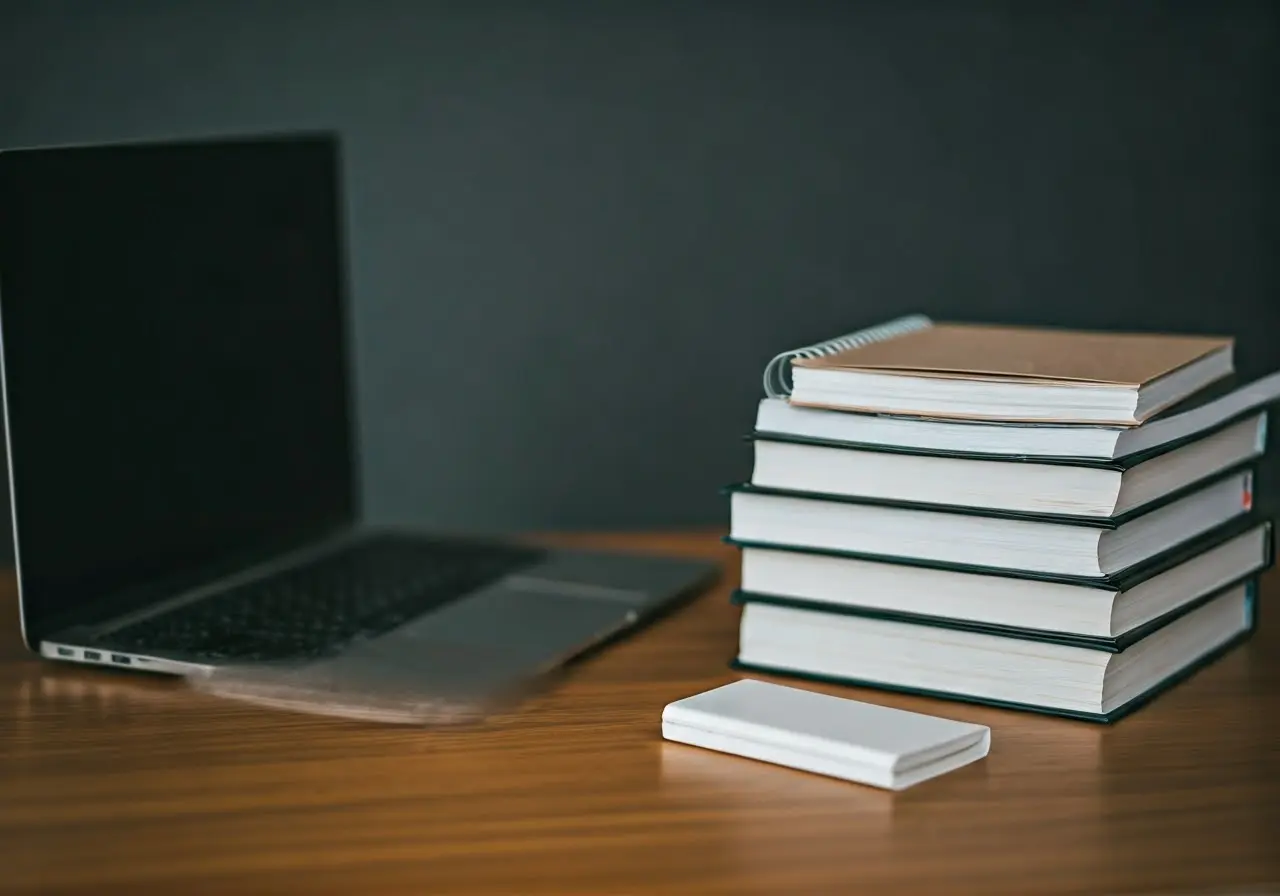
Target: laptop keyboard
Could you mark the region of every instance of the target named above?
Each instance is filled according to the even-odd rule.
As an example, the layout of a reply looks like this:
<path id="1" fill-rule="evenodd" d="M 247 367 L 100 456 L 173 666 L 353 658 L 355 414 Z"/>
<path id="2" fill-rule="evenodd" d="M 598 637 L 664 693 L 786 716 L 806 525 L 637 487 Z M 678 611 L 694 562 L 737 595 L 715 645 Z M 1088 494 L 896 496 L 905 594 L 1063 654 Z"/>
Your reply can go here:
<path id="1" fill-rule="evenodd" d="M 176 651 L 211 660 L 256 661 L 316 657 L 328 654 L 354 638 L 376 636 L 537 561 L 544 552 L 519 546 L 440 541 L 388 535 L 361 541 L 309 563 L 274 574 L 140 620 L 105 635 L 102 640 L 117 649 L 139 652 Z"/>

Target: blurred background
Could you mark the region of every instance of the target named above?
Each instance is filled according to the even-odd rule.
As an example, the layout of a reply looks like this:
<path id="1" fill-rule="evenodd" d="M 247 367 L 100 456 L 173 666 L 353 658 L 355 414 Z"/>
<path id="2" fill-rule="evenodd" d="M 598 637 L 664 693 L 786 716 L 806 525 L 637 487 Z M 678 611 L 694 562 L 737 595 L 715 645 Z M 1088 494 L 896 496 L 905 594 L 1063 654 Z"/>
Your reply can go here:
<path id="1" fill-rule="evenodd" d="M 373 520 L 492 531 L 716 525 L 727 518 L 719 487 L 749 474 L 747 445 L 764 364 L 775 352 L 917 310 L 945 319 L 1225 333 L 1238 337 L 1238 367 L 1249 377 L 1280 368 L 1280 54 L 1280 6 L 1274 3 L 912 2 L 469 3 L 195 0 L 10 0 L 0 5 L 0 147 L 332 127 L 343 135 L 366 514 Z"/>

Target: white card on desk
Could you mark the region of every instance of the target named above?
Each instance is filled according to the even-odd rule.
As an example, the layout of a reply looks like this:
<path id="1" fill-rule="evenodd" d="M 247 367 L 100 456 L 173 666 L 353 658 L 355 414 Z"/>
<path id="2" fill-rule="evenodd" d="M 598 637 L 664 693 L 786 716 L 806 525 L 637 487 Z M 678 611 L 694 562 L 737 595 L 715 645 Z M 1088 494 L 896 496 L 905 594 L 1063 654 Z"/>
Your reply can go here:
<path id="1" fill-rule="evenodd" d="M 990 746 L 990 728 L 753 680 L 743 680 L 666 705 L 661 720 L 665 739 L 892 790 L 900 790 L 986 757 Z"/>

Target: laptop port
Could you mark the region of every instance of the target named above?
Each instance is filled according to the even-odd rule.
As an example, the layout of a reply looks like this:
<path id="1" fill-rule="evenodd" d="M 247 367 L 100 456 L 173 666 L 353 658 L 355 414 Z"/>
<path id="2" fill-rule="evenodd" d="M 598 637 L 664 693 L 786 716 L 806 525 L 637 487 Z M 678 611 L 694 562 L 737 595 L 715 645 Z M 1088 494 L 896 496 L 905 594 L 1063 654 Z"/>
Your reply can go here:
<path id="1" fill-rule="evenodd" d="M 99 651 L 85 650 L 83 656 L 87 660 L 100 661 L 102 657 Z"/>
<path id="2" fill-rule="evenodd" d="M 129 665 L 132 663 L 131 658 L 125 655 L 117 654 L 111 654 L 111 661 L 116 664 Z"/>
<path id="3" fill-rule="evenodd" d="M 58 656 L 67 657 L 74 657 L 75 653 L 73 649 L 66 647 L 57 647 L 56 651 Z"/>

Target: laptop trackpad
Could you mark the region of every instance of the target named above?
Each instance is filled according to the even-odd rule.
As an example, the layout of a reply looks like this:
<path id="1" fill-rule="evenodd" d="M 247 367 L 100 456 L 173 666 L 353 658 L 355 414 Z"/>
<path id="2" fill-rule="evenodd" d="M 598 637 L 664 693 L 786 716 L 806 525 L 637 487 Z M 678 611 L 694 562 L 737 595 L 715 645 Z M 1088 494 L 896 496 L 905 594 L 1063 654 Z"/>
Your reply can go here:
<path id="1" fill-rule="evenodd" d="M 577 654 L 629 624 L 634 618 L 629 607 L 578 596 L 536 593 L 499 584 L 476 593 L 374 640 L 356 643 L 338 656 L 300 667 L 249 666 L 224 668 L 199 682 L 206 691 L 262 704 L 341 716 L 418 724 L 466 721 L 482 718 L 507 701 L 522 698 L 529 686 Z"/>
<path id="2" fill-rule="evenodd" d="M 488 667 L 483 673 L 484 677 L 498 673 L 534 674 L 567 660 L 629 624 L 635 618 L 629 606 L 575 595 L 537 592 L 499 584 L 456 601 L 379 638 L 369 646 L 385 657 L 392 652 L 404 652 L 412 665 L 419 663 L 435 669 L 445 662 L 461 673 L 456 664 L 482 664 Z"/>

